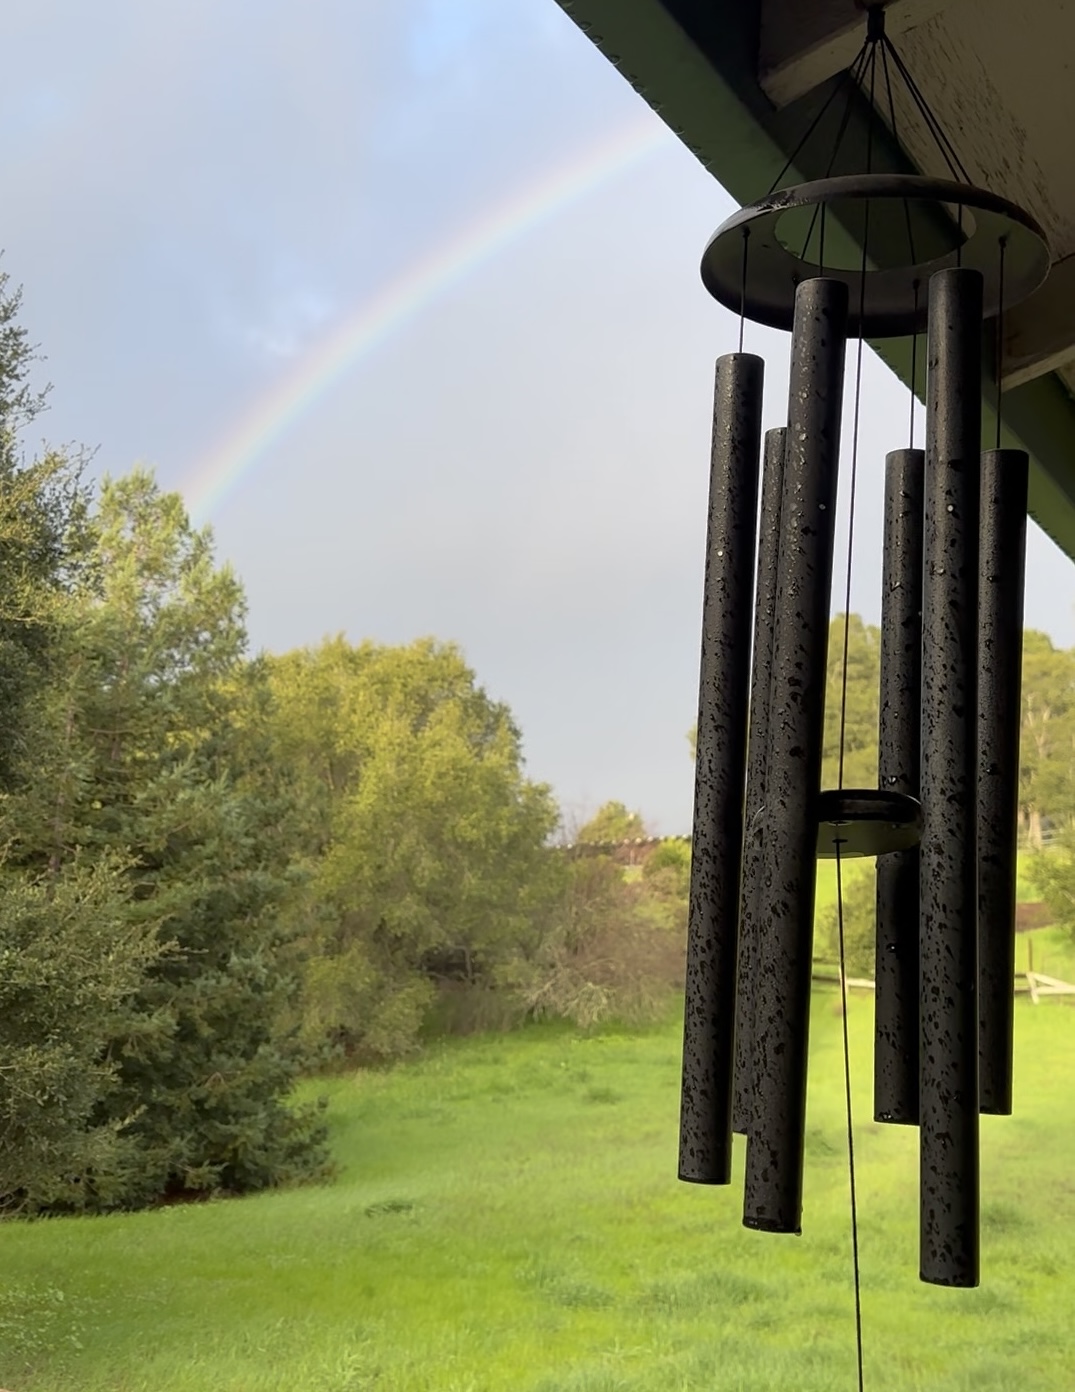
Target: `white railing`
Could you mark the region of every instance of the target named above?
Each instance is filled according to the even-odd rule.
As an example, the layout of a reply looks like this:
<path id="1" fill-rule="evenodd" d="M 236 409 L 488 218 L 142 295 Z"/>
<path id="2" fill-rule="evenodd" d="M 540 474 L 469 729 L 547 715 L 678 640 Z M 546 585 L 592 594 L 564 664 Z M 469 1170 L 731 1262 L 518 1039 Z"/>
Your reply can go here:
<path id="1" fill-rule="evenodd" d="M 1075 985 L 1033 970 L 1015 973 L 1014 988 L 1016 992 L 1027 992 L 1035 1006 L 1044 996 L 1075 996 Z M 812 977 L 816 982 L 839 983 L 840 977 L 839 969 L 828 964 L 819 963 L 814 966 Z M 851 989 L 876 990 L 875 981 L 867 978 L 846 977 L 846 986 Z"/>

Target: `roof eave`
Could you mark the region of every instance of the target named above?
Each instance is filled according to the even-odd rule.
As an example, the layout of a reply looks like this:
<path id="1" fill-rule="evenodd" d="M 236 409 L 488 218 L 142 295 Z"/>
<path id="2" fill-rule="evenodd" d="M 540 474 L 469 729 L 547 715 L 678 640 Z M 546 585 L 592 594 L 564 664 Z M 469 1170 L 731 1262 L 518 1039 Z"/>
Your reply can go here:
<path id="1" fill-rule="evenodd" d="M 814 93 L 778 113 L 767 100 L 756 79 L 757 6 L 737 0 L 609 0 L 558 0 L 562 7 L 735 200 L 743 204 L 765 192 L 789 156 L 820 94 Z M 1066 553 L 1075 559 L 1075 403 L 1055 374 L 1047 374 L 1005 393 L 1003 444 L 1025 449 L 1031 457 L 1029 508 L 1032 516 Z M 872 345 L 904 382 L 910 382 L 910 345 L 895 339 Z M 910 169 L 904 153 L 890 141 L 874 151 L 876 169 Z M 983 439 L 994 440 L 993 391 L 989 389 L 983 399 Z M 792 172 L 802 178 L 817 177 L 822 171 L 805 165 Z M 847 148 L 854 149 L 854 117 Z"/>

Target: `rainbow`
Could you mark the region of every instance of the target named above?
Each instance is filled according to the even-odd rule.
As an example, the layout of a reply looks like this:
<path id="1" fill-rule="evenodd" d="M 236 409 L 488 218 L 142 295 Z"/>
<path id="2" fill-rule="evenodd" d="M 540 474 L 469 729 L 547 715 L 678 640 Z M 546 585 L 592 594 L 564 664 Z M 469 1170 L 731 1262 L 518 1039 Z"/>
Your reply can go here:
<path id="1" fill-rule="evenodd" d="M 291 373 L 274 383 L 192 470 L 181 487 L 193 520 L 201 523 L 221 505 L 263 456 L 319 399 L 390 336 L 420 315 L 436 298 L 480 268 L 488 260 L 580 198 L 622 173 L 672 139 L 668 130 L 648 114 L 581 151 L 565 166 L 558 167 L 480 216 L 434 252 L 414 262 L 340 323 L 303 357 Z"/>

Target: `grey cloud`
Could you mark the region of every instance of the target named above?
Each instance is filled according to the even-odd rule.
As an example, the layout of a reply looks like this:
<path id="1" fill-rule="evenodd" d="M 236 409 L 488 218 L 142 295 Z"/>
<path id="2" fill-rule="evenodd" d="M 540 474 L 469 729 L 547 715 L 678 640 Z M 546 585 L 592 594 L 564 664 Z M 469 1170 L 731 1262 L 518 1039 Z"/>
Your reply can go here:
<path id="1" fill-rule="evenodd" d="M 712 358 L 735 345 L 735 324 L 708 300 L 697 279 L 698 254 L 729 203 L 685 150 L 673 145 L 499 252 L 360 361 L 272 442 L 213 520 L 222 554 L 234 560 L 248 587 L 254 644 L 280 649 L 337 630 L 399 642 L 429 631 L 460 641 L 493 693 L 511 702 L 525 733 L 531 768 L 575 808 L 619 796 L 669 832 L 687 829 L 691 777 L 684 736 L 694 714 Z M 455 231 L 642 112 L 639 99 L 550 0 L 314 0 L 298 5 L 277 0 L 101 0 L 16 0 L 5 13 L 3 266 L 26 287 L 25 319 L 57 387 L 45 426 L 52 438 L 100 445 L 98 464 L 115 472 L 145 458 L 175 487 L 290 376 L 309 346 Z M 868 368 L 854 606 L 877 617 L 878 461 L 904 433 L 906 393 L 874 366 Z M 1075 644 L 1070 565 L 1036 537 L 1028 582 L 1028 620 Z M 785 339 L 749 331 L 748 344 L 770 360 L 768 420 L 780 418 Z"/>

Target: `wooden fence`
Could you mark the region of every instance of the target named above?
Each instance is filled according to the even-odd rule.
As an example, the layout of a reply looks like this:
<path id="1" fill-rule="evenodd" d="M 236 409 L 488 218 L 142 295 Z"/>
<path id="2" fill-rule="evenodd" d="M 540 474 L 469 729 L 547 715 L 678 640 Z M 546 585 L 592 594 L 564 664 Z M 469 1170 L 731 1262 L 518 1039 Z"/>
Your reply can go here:
<path id="1" fill-rule="evenodd" d="M 1028 994 L 1033 1004 L 1038 1004 L 1043 996 L 1075 996 L 1075 985 L 1029 969 L 1015 974 L 1014 987 L 1016 994 Z M 815 982 L 839 984 L 840 976 L 838 967 L 832 963 L 815 963 L 812 975 Z M 868 978 L 846 977 L 846 986 L 850 989 L 875 990 L 875 982 Z"/>

